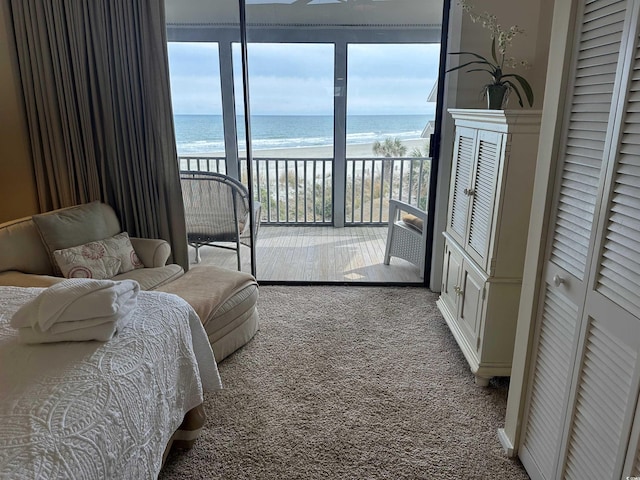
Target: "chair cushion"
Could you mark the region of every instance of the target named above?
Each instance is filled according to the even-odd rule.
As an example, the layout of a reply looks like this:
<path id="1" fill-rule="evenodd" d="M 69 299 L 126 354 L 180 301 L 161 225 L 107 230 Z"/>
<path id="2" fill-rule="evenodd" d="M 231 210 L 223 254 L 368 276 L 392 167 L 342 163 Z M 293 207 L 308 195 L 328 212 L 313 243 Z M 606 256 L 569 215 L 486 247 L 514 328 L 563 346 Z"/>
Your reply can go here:
<path id="1" fill-rule="evenodd" d="M 255 278 L 250 274 L 208 265 L 202 265 L 190 269 L 186 274 L 176 281 L 164 286 L 159 290 L 180 296 L 192 306 L 200 318 L 206 330 L 207 323 L 215 316 L 217 311 L 226 301 L 248 285 L 257 284 Z"/>
<path id="2" fill-rule="evenodd" d="M 251 283 L 240 289 L 236 292 L 223 303 L 220 306 L 213 316 L 203 325 L 212 344 L 225 336 L 245 320 L 247 316 L 251 314 L 255 308 L 259 296 L 257 283 Z"/>
<path id="3" fill-rule="evenodd" d="M 172 264 L 161 267 L 151 268 L 143 268 L 132 270 L 128 272 L 117 275 L 111 279 L 115 281 L 129 279 L 136 280 L 140 285 L 141 289 L 146 290 L 153 290 L 177 279 L 183 275 L 184 271 L 182 267 L 176 264 Z"/>
<path id="4" fill-rule="evenodd" d="M 208 265 L 201 265 L 191 269 L 176 281 L 163 286 L 157 290 L 178 295 L 188 302 L 200 317 L 213 349 L 216 361 L 220 361 L 248 342 L 258 330 L 258 315 L 256 307 L 258 296 L 258 286 L 254 277 L 250 274 Z"/>
<path id="5" fill-rule="evenodd" d="M 120 225 L 116 215 L 111 206 L 98 202 L 93 202 L 86 204 L 80 205 L 33 216 L 32 218 L 40 234 L 43 243 L 48 251 L 56 275 L 61 276 L 62 272 L 55 262 L 53 252 L 104 239 L 120 233 Z"/>
<path id="6" fill-rule="evenodd" d="M 423 228 L 423 223 L 424 223 L 422 219 L 412 214 L 405 214 L 401 216 L 401 220 L 406 224 L 411 227 L 420 232 L 422 232 Z"/>

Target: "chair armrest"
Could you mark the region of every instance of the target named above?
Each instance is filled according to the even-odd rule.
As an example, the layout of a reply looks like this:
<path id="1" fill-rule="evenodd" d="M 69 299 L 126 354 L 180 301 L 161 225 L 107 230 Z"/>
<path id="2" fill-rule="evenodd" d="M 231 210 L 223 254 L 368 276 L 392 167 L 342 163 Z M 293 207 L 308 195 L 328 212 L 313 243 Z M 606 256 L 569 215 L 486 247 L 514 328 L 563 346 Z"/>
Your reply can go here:
<path id="1" fill-rule="evenodd" d="M 254 234 L 257 239 L 258 231 L 260 226 L 261 220 L 261 203 L 256 201 L 253 205 L 253 210 L 254 214 L 253 216 L 255 224 Z M 245 224 L 242 232 L 240 232 L 241 243 L 250 246 L 247 239 L 251 238 L 250 237 L 250 230 L 248 227 L 250 222 L 249 221 Z"/>
<path id="2" fill-rule="evenodd" d="M 420 209 L 405 202 L 399 201 L 400 200 L 390 199 L 389 202 L 389 220 L 393 221 L 397 220 L 398 211 L 403 211 L 412 214 L 421 219 L 425 222 L 427 221 L 427 212 Z"/>
<path id="3" fill-rule="evenodd" d="M 135 251 L 143 265 L 148 268 L 161 267 L 165 265 L 171 253 L 171 247 L 167 241 L 160 239 L 152 239 L 131 237 L 130 240 Z"/>

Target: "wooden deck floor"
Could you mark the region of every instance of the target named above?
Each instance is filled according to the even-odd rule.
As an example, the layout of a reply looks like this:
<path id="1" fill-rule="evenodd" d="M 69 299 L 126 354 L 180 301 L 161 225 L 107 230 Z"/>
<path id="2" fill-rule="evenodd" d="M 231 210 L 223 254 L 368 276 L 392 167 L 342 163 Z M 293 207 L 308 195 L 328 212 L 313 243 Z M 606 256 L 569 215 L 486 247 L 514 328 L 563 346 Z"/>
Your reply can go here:
<path id="1" fill-rule="evenodd" d="M 383 282 L 387 283 L 408 282 L 422 282 L 419 276 L 419 269 L 412 264 L 401 259 L 392 258 L 389 266 L 383 264 L 387 227 L 373 227 L 369 226 L 340 228 L 309 226 L 261 226 L 257 240 L 256 257 L 257 277 L 259 281 L 309 281 L 332 282 Z M 200 251 L 203 264 L 212 264 L 232 269 L 237 269 L 235 252 L 211 247 L 202 247 Z M 244 271 L 250 271 L 249 255 L 251 251 L 246 247 L 242 247 L 241 257 Z M 190 261 L 194 259 L 193 249 L 190 249 Z"/>

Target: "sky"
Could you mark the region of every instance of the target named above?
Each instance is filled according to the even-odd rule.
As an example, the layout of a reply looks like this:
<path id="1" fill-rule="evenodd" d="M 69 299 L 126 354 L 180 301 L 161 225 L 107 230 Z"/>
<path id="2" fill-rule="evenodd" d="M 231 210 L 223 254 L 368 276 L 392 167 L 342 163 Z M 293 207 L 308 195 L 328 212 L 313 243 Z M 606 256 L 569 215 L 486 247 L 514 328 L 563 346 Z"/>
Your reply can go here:
<path id="1" fill-rule="evenodd" d="M 348 80 L 347 107 L 349 115 L 400 114 L 431 114 L 436 105 L 426 100 L 437 78 L 439 45 L 375 45 L 351 44 L 348 51 Z M 326 44 L 268 44 L 257 43 L 248 45 L 249 83 L 252 115 L 333 115 L 333 46 Z M 220 78 L 217 43 L 183 43 L 169 42 L 169 61 L 174 114 L 221 114 Z M 234 47 L 234 75 L 238 80 L 241 76 L 239 44 Z M 236 81 L 235 92 L 242 92 L 241 83 Z M 242 104 L 237 102 L 237 111 L 242 112 Z"/>

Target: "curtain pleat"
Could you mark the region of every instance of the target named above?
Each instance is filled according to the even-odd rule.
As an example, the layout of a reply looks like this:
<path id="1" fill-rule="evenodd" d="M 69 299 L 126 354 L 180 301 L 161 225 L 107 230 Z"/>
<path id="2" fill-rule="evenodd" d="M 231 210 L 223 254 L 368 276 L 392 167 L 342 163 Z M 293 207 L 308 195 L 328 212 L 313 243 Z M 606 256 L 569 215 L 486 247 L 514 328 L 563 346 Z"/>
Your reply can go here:
<path id="1" fill-rule="evenodd" d="M 173 261 L 188 269 L 186 234 L 170 96 L 164 0 L 11 0 L 11 6 L 40 206 L 42 211 L 98 200 L 111 204 L 119 215 L 123 229 L 133 236 L 165 239 L 172 245 Z"/>

